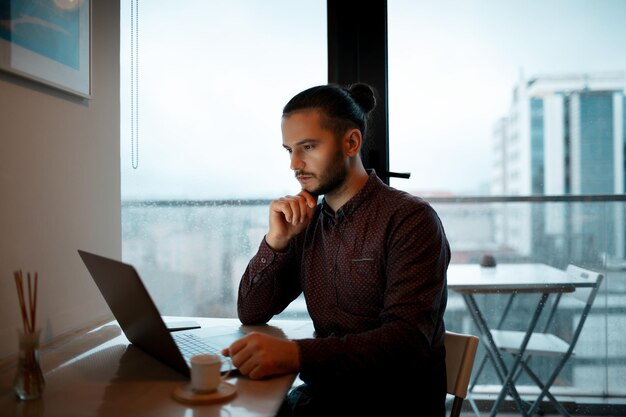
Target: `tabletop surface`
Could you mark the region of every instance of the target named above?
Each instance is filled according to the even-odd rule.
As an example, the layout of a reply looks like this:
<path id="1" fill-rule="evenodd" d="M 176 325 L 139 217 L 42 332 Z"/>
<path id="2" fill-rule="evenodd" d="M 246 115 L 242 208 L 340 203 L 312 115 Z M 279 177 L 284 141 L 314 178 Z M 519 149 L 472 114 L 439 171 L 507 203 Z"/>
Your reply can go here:
<path id="1" fill-rule="evenodd" d="M 477 264 L 450 264 L 448 268 L 447 277 L 448 288 L 458 292 L 473 292 L 477 293 L 484 292 L 571 292 L 580 287 L 588 287 L 593 286 L 593 282 L 580 278 L 568 276 L 565 271 L 545 264 L 537 263 L 513 263 L 507 264 L 501 263 L 494 267 L 483 267 Z"/>
<path id="2" fill-rule="evenodd" d="M 189 380 L 130 344 L 115 320 L 83 334 L 52 346 L 41 348 L 41 364 L 46 384 L 42 399 L 27 401 L 17 401 L 12 388 L 15 366 L 0 368 L 0 415 L 49 417 L 54 416 L 72 417 L 99 416 L 199 417 L 204 416 L 273 416 L 297 375 L 293 374 L 260 380 L 252 380 L 243 376 L 232 376 L 226 380 L 236 387 L 237 395 L 227 402 L 218 404 L 186 405 L 175 400 L 172 396 L 173 391 Z M 297 320 L 274 320 L 263 326 L 240 326 L 245 333 L 254 330 L 291 338 L 310 338 L 314 330 L 310 321 Z M 168 318 L 168 321 L 185 320 L 196 320 L 201 326 L 220 325 L 240 325 L 237 319 Z"/>

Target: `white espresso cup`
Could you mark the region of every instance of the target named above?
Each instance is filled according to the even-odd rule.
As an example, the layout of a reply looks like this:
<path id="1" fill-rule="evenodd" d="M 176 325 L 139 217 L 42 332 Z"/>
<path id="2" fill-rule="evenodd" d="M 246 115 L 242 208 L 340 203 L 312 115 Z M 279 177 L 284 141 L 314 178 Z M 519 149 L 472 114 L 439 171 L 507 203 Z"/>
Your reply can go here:
<path id="1" fill-rule="evenodd" d="M 216 354 L 199 354 L 191 357 L 191 387 L 193 391 L 200 393 L 210 393 L 216 391 L 223 379 L 227 378 L 230 373 L 231 369 L 222 377 L 220 372 L 223 360 L 227 360 L 229 359 Z"/>

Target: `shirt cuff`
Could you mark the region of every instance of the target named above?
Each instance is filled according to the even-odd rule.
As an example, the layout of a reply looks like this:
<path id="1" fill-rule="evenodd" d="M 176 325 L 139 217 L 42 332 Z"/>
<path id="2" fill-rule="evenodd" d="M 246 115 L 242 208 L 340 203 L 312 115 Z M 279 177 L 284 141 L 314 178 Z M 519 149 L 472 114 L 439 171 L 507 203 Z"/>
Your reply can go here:
<path id="1" fill-rule="evenodd" d="M 279 261 L 289 255 L 291 251 L 291 244 L 288 248 L 286 252 L 276 252 L 269 246 L 264 238 L 261 243 L 257 252 L 257 253 L 251 261 L 250 266 L 250 270 L 252 274 L 251 284 L 254 285 L 260 280 L 264 274 L 265 270 L 277 261 Z"/>

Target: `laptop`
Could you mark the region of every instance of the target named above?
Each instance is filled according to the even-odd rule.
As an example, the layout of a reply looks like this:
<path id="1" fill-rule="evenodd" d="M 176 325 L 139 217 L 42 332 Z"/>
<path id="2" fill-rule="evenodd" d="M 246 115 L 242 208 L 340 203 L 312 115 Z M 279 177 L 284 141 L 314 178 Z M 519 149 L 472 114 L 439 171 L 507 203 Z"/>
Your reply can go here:
<path id="1" fill-rule="evenodd" d="M 221 354 L 221 349 L 227 347 L 234 341 L 246 334 L 238 327 L 221 326 L 201 328 L 189 328 L 194 326 L 186 324 L 186 328 L 174 332 L 168 328 L 136 270 L 132 265 L 81 250 L 77 250 L 79 254 L 128 340 L 142 350 L 186 377 L 190 377 L 190 356 L 201 353 L 212 353 Z M 228 372 L 231 366 L 229 361 L 223 361 L 222 373 Z"/>

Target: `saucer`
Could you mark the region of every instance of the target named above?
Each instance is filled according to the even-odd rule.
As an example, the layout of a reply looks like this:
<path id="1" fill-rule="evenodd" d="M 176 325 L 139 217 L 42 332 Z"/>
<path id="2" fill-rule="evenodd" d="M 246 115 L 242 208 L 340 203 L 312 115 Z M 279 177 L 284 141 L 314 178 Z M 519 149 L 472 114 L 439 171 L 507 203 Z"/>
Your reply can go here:
<path id="1" fill-rule="evenodd" d="M 173 391 L 172 395 L 177 401 L 188 404 L 209 404 L 227 401 L 236 395 L 236 387 L 230 383 L 222 381 L 215 392 L 203 393 L 196 392 L 191 388 L 191 384 L 187 383 L 177 388 Z"/>

